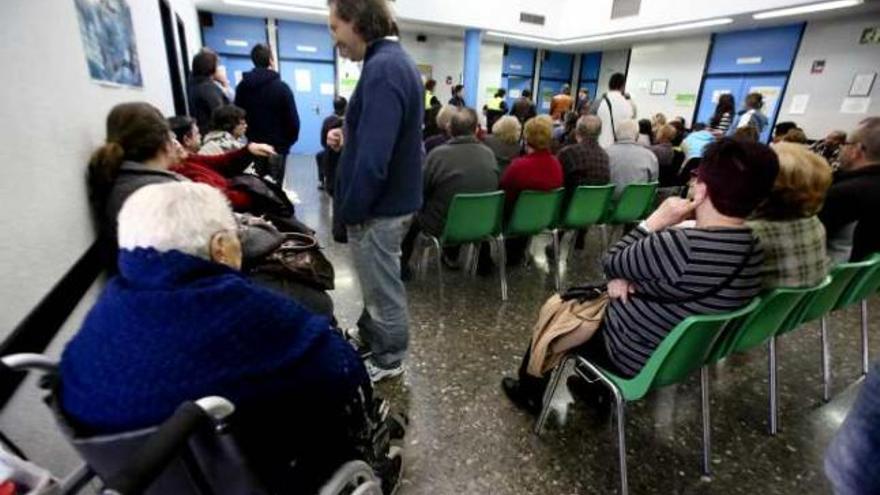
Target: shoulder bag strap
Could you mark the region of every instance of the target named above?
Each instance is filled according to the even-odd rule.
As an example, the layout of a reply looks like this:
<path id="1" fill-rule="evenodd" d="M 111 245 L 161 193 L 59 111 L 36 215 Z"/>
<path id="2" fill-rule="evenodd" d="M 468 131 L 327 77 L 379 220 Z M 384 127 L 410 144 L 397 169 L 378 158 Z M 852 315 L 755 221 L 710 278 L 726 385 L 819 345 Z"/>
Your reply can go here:
<path id="1" fill-rule="evenodd" d="M 603 98 L 608 107 L 611 124 L 611 128 L 615 143 L 617 142 L 616 127 L 614 121 L 613 112 L 613 108 L 609 98 L 608 97 L 607 92 L 603 97 Z"/>

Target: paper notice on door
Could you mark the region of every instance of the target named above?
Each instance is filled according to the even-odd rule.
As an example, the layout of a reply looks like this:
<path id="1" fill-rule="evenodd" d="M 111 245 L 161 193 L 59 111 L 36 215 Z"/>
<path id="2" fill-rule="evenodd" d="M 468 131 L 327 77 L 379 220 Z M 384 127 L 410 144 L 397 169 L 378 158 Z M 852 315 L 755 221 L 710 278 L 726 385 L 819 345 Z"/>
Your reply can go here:
<path id="1" fill-rule="evenodd" d="M 846 114 L 867 114 L 870 105 L 871 98 L 867 97 L 848 97 L 843 100 L 840 111 L 840 112 Z"/>
<path id="2" fill-rule="evenodd" d="M 295 85 L 297 91 L 306 92 L 311 92 L 312 88 L 311 81 L 311 71 L 302 69 L 295 69 Z"/>
<path id="3" fill-rule="evenodd" d="M 756 86 L 748 88 L 748 93 L 758 93 L 762 95 L 763 99 L 763 105 L 762 110 L 765 115 L 770 115 L 774 113 L 782 88 L 778 86 Z"/>
<path id="4" fill-rule="evenodd" d="M 805 114 L 809 102 L 810 96 L 809 94 L 799 94 L 793 96 L 789 110 L 789 114 L 796 115 L 801 115 Z"/>
<path id="5" fill-rule="evenodd" d="M 334 95 L 335 91 L 335 87 L 333 83 L 321 83 L 320 86 L 320 91 L 321 95 L 327 95 L 331 96 Z"/>
<path id="6" fill-rule="evenodd" d="M 238 85 L 242 80 L 243 76 L 243 72 L 240 70 L 235 70 L 234 73 L 234 80 L 236 85 Z"/>
<path id="7" fill-rule="evenodd" d="M 522 91 L 518 89 L 511 89 L 509 93 L 510 97 L 514 99 L 519 98 L 522 96 Z"/>
<path id="8" fill-rule="evenodd" d="M 712 100 L 715 105 L 719 102 L 721 96 L 725 94 L 731 94 L 732 92 L 731 90 L 727 89 L 720 89 L 718 90 L 714 90 L 712 94 Z"/>

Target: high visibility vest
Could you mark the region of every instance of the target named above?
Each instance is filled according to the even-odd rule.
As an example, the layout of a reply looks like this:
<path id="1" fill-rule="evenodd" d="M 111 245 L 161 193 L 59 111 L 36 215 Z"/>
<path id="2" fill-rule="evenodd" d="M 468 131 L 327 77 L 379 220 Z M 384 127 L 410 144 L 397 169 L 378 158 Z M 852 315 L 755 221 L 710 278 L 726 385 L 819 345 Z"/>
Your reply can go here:
<path id="1" fill-rule="evenodd" d="M 425 108 L 427 109 L 431 107 L 431 100 L 432 100 L 434 96 L 432 92 L 427 90 L 425 92 Z"/>
<path id="2" fill-rule="evenodd" d="M 489 100 L 486 106 L 488 110 L 495 111 L 500 111 L 502 110 L 501 106 L 504 101 L 504 99 L 500 97 L 494 97 L 493 99 Z"/>

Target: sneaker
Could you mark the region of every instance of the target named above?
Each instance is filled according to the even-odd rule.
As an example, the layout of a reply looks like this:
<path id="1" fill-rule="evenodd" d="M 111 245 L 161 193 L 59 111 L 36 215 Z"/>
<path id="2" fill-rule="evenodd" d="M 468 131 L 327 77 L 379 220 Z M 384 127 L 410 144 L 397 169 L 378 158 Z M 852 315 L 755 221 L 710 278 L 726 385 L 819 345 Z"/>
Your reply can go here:
<path id="1" fill-rule="evenodd" d="M 340 330 L 346 341 L 353 346 L 360 356 L 364 359 L 368 358 L 372 353 L 360 336 L 358 327 L 353 327 Z"/>
<path id="2" fill-rule="evenodd" d="M 403 363 L 401 363 L 394 367 L 390 368 L 382 368 L 372 362 L 372 360 L 366 360 L 364 364 L 372 382 L 377 383 L 383 380 L 397 377 L 403 374 L 405 370 Z"/>

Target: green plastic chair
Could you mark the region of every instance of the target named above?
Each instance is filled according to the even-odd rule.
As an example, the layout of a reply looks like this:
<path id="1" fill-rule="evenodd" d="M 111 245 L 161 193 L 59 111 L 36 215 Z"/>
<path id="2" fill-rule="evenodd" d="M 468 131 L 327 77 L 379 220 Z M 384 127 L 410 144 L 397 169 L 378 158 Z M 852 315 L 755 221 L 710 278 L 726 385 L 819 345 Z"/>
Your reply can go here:
<path id="1" fill-rule="evenodd" d="M 553 231 L 554 241 L 561 246 L 565 231 L 574 230 L 584 230 L 591 226 L 601 223 L 607 212 L 611 203 L 615 189 L 615 185 L 588 186 L 577 186 L 574 191 L 567 206 L 561 213 Z M 561 263 L 557 256 L 556 263 L 556 279 L 561 284 Z M 559 290 L 559 283 L 556 288 Z"/>
<path id="2" fill-rule="evenodd" d="M 868 298 L 880 289 L 880 253 L 876 253 L 864 262 L 874 265 L 862 268 L 852 281 L 834 306 L 833 311 L 845 308 L 856 303 L 860 303 L 863 375 L 867 374 L 870 366 L 869 357 L 868 330 Z"/>
<path id="3" fill-rule="evenodd" d="M 644 219 L 653 208 L 656 198 L 658 183 L 652 182 L 653 183 L 635 184 L 630 184 L 626 186 L 620 196 L 615 203 L 609 210 L 604 223 L 615 225 L 631 223 Z"/>
<path id="4" fill-rule="evenodd" d="M 549 191 L 537 191 L 527 190 L 519 193 L 514 208 L 501 236 L 501 245 L 505 238 L 518 237 L 528 237 L 540 234 L 545 231 L 550 230 L 552 235 L 554 226 L 557 222 L 564 192 L 563 187 Z M 555 260 L 559 258 L 559 246 L 558 237 L 553 235 L 553 245 Z M 560 284 L 557 272 L 556 279 L 557 291 Z M 506 259 L 506 251 L 502 250 L 502 258 Z"/>
<path id="5" fill-rule="evenodd" d="M 503 253 L 503 242 L 500 237 L 501 233 L 501 222 L 504 204 L 504 191 L 495 191 L 486 193 L 458 194 L 454 196 L 449 208 L 443 232 L 439 238 L 425 232 L 421 233 L 431 241 L 436 251 L 438 274 L 438 280 L 442 287 L 442 247 L 451 246 L 487 241 L 495 243 L 501 253 Z M 506 264 L 502 261 L 500 267 L 502 300 L 507 301 L 507 293 Z"/>
<path id="6" fill-rule="evenodd" d="M 804 298 L 797 319 L 797 326 L 820 319 L 820 335 L 822 354 L 823 400 L 827 402 L 831 396 L 831 361 L 830 344 L 828 336 L 829 330 L 829 323 L 828 316 L 837 306 L 844 294 L 863 270 L 869 270 L 877 261 L 870 259 L 865 261 L 853 263 L 842 263 L 835 266 L 830 273 L 831 281 L 824 288 Z M 863 325 L 863 331 L 867 328 Z"/>
<path id="7" fill-rule="evenodd" d="M 769 382 L 769 430 L 771 435 L 776 435 L 778 430 L 778 410 L 776 337 L 791 330 L 797 323 L 797 319 L 791 316 L 797 312 L 804 297 L 812 291 L 820 290 L 821 286 L 814 288 L 779 288 L 762 295 L 759 299 L 758 308 L 729 325 L 722 336 L 715 344 L 706 361 L 707 365 L 713 364 L 731 354 L 745 352 L 767 343 L 768 347 Z"/>
<path id="8" fill-rule="evenodd" d="M 540 435 L 549 416 L 550 406 L 567 365 L 573 362 L 575 373 L 591 382 L 597 380 L 610 389 L 615 398 L 621 486 L 621 493 L 625 495 L 628 491 L 626 459 L 625 403 L 640 400 L 652 390 L 684 381 L 696 370 L 700 369 L 701 383 L 703 434 L 703 473 L 709 475 L 711 467 L 710 411 L 708 369 L 705 365 L 705 360 L 713 345 L 728 323 L 751 313 L 758 305 L 760 301 L 756 299 L 741 309 L 729 313 L 688 317 L 679 324 L 665 337 L 638 375 L 632 378 L 624 378 L 605 370 L 579 355 L 569 354 L 554 371 L 544 397 L 543 407 L 535 427 L 536 434 Z"/>

